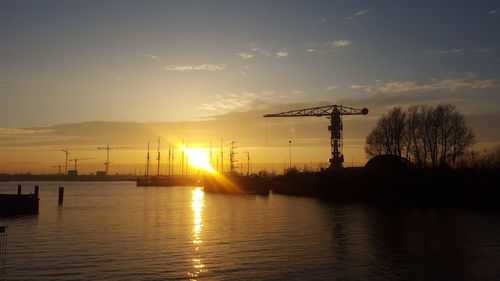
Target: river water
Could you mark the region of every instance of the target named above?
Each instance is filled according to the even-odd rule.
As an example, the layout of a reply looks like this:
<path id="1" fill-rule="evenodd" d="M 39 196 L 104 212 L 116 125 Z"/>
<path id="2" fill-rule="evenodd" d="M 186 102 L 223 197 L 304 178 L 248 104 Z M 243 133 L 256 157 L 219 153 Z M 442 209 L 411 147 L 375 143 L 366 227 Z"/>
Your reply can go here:
<path id="1" fill-rule="evenodd" d="M 0 225 L 8 225 L 8 236 L 5 275 L 7 280 L 500 280 L 500 214 L 496 212 L 443 208 L 387 208 L 358 204 L 338 204 L 315 199 L 272 194 L 268 197 L 249 195 L 225 195 L 204 193 L 199 187 L 137 187 L 131 182 L 45 182 L 40 184 L 40 214 L 35 216 L 0 218 Z M 17 183 L 0 183 L 0 193 L 16 193 Z M 65 186 L 64 206 L 57 205 L 57 186 Z M 34 183 L 21 183 L 25 192 L 32 191 Z"/>

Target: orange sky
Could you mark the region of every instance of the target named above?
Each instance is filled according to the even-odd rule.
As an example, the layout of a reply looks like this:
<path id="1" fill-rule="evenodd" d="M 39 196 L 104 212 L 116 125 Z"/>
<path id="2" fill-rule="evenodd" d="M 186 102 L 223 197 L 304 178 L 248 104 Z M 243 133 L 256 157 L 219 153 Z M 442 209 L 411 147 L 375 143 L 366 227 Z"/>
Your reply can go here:
<path id="1" fill-rule="evenodd" d="M 301 168 L 312 163 L 314 168 L 318 168 L 322 164 L 326 166 L 330 155 L 328 122 L 326 118 L 309 117 L 297 118 L 262 118 L 263 114 L 320 105 L 316 104 L 268 104 L 261 109 L 228 113 L 197 121 L 142 123 L 118 122 L 90 122 L 18 129 L 1 129 L 0 134 L 0 172 L 9 173 L 27 172 L 38 173 L 56 173 L 58 169 L 52 166 L 64 165 L 65 155 L 59 149 L 70 148 L 70 157 L 94 159 L 79 161 L 78 172 L 86 174 L 105 169 L 106 152 L 96 148 L 107 145 L 132 147 L 131 149 L 111 150 L 111 160 L 110 173 L 135 173 L 140 174 L 144 172 L 147 141 L 151 143 L 152 170 L 156 173 L 156 160 L 157 138 L 161 137 L 162 153 L 161 172 L 166 173 L 167 169 L 169 144 L 180 144 L 184 140 L 189 147 L 209 148 L 212 141 L 213 153 L 213 165 L 220 162 L 220 142 L 222 137 L 224 145 L 224 158 L 225 170 L 229 169 L 229 142 L 236 141 L 237 160 L 243 164 L 243 172 L 247 169 L 247 150 L 250 154 L 251 169 L 254 173 L 261 169 L 266 169 L 280 172 L 289 165 L 289 150 L 288 141 L 292 140 L 292 165 Z M 344 118 L 344 145 L 345 167 L 363 165 L 367 160 L 364 151 L 365 137 L 373 127 L 382 112 L 375 110 L 364 116 L 348 116 Z M 497 116 L 481 115 L 470 115 L 466 118 L 478 137 L 477 148 L 498 143 L 499 131 L 488 130 L 494 125 Z M 176 170 L 180 171 L 181 151 L 177 148 L 175 158 Z"/>

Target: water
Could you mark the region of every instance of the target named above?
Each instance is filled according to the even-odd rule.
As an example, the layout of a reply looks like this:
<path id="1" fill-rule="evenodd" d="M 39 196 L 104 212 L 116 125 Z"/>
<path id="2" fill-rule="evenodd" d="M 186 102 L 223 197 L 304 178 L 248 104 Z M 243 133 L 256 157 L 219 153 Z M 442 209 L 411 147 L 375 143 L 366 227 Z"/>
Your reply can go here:
<path id="1" fill-rule="evenodd" d="M 343 280 L 500 280 L 500 213 L 484 211 L 436 208 L 382 208 L 368 205 L 327 203 L 316 199 L 275 195 L 268 197 L 243 195 L 237 196 L 206 194 L 198 187 L 152 187 L 138 188 L 131 182 L 63 183 L 52 182 L 40 184 L 40 215 L 14 218 L 0 218 L 0 225 L 8 225 L 6 280 Z M 0 183 L 0 193 L 16 193 L 18 183 Z M 65 199 L 62 208 L 57 205 L 57 186 L 65 186 Z M 22 183 L 24 192 L 31 191 L 34 183 Z"/>

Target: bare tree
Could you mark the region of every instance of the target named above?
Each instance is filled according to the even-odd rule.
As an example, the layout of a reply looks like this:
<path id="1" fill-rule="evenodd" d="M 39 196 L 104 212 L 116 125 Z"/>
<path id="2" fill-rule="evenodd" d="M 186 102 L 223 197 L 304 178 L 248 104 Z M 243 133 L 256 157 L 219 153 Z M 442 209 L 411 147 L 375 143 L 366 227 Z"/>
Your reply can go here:
<path id="1" fill-rule="evenodd" d="M 367 139 L 367 144 L 365 148 L 367 154 L 373 156 L 385 154 L 402 156 L 405 145 L 405 128 L 406 112 L 405 114 L 399 106 L 391 110 L 387 115 L 383 115 L 378 122 L 376 127 L 370 134 Z"/>
<path id="2" fill-rule="evenodd" d="M 474 136 L 471 129 L 467 127 L 464 116 L 455 109 L 454 105 L 444 104 L 434 108 L 425 106 L 412 106 L 404 113 L 400 107 L 393 108 L 387 115 L 382 116 L 376 126 L 368 136 L 365 150 L 370 156 L 385 155 L 395 155 L 400 156 L 404 155 L 418 166 L 423 168 L 429 165 L 433 167 L 438 167 L 455 166 L 456 159 L 464 154 L 468 147 L 472 145 L 474 141 Z"/>

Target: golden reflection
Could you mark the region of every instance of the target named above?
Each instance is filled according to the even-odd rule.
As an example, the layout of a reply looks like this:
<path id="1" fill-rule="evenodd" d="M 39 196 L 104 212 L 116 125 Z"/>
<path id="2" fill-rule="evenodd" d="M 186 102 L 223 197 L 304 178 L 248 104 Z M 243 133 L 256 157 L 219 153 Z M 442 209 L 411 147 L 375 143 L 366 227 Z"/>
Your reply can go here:
<path id="1" fill-rule="evenodd" d="M 205 175 L 203 182 L 204 187 L 205 191 L 216 193 L 237 194 L 244 193 L 244 191 L 237 182 L 238 177 L 227 177 L 220 173 L 215 172 Z"/>
<path id="2" fill-rule="evenodd" d="M 198 277 L 201 273 L 205 271 L 205 266 L 202 261 L 199 252 L 199 246 L 203 243 L 202 238 L 203 217 L 202 216 L 204 205 L 204 193 L 202 187 L 198 187 L 192 190 L 192 195 L 191 208 L 193 212 L 193 244 L 196 245 L 195 250 L 195 256 L 192 260 L 194 270 L 187 275 L 192 279 Z"/>

